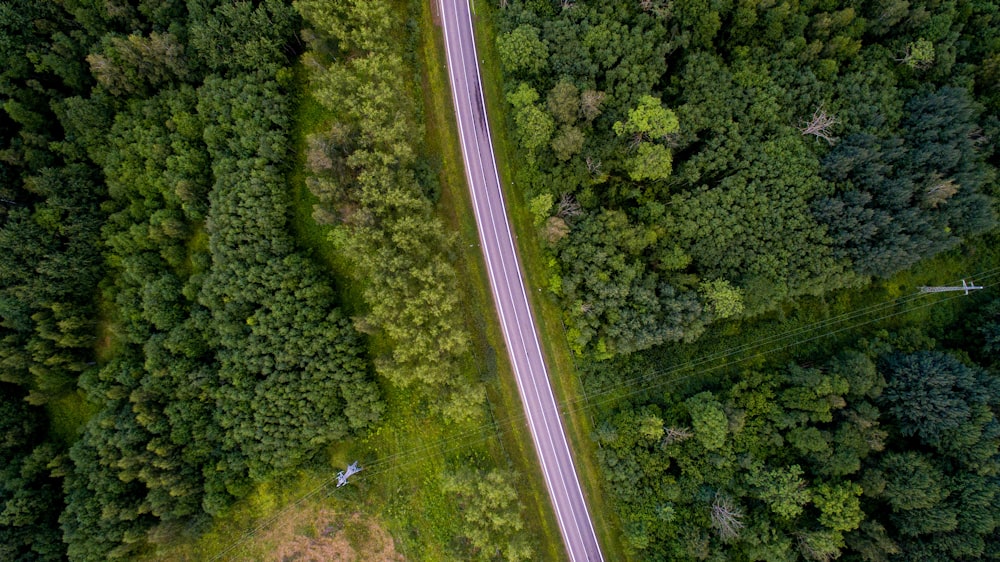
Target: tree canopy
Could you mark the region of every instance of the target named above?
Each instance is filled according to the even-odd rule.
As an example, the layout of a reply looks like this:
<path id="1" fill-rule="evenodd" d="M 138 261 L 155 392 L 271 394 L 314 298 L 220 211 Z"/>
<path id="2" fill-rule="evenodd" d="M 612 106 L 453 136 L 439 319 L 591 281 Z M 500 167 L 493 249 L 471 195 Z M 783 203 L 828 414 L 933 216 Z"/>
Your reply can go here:
<path id="1" fill-rule="evenodd" d="M 1000 431 L 996 415 L 1000 397 L 996 376 L 940 350 L 905 353 L 874 345 L 869 352 L 847 351 L 811 368 L 793 364 L 779 371 L 744 371 L 718 381 L 720 386 L 688 396 L 669 394 L 656 401 L 620 406 L 607 413 L 597 433 L 601 465 L 624 526 L 624 538 L 629 548 L 644 559 L 813 560 L 890 560 L 894 559 L 973 560 L 994 553 L 999 519 L 991 506 L 1000 491 L 996 477 Z"/>
<path id="2" fill-rule="evenodd" d="M 0 179 L 0 357 L 3 380 L 25 386 L 29 402 L 81 402 L 79 387 L 97 412 L 77 434 L 47 441 L 32 410 L 2 411 L 32 424 L 24 433 L 10 432 L 11 448 L 2 480 L 4 559 L 122 560 L 150 548 L 150 542 L 199 525 L 248 492 L 251 484 L 291 472 L 327 445 L 370 427 L 384 411 L 357 330 L 339 309 L 338 288 L 298 249 L 288 224 L 290 202 L 287 185 L 291 100 L 288 89 L 300 17 L 287 2 L 267 0 L 260 2 L 149 2 L 108 4 L 13 2 L 0 6 L 0 45 L 11 65 L 2 69 L 2 156 L 5 163 Z"/>
<path id="3" fill-rule="evenodd" d="M 648 311 L 686 305 L 692 295 L 702 310 L 715 309 L 720 292 L 688 290 L 703 284 L 724 282 L 742 295 L 742 304 L 680 329 L 673 339 L 693 340 L 711 320 L 750 318 L 774 310 L 793 299 L 860 285 L 895 274 L 995 225 L 996 150 L 988 140 L 999 130 L 995 90 L 987 86 L 997 48 L 994 3 L 940 4 L 885 2 L 862 5 L 850 2 L 758 3 L 631 1 L 556 3 L 512 0 L 499 9 L 498 53 L 503 67 L 514 136 L 526 155 L 514 181 L 526 201 L 544 195 L 573 197 L 581 212 L 561 219 L 558 237 L 548 234 L 553 280 L 578 267 L 576 248 L 600 246 L 601 231 L 590 227 L 594 219 L 612 211 L 656 240 L 642 252 L 605 246 L 606 263 L 625 263 L 675 288 L 646 298 L 639 307 Z M 580 313 L 578 291 L 550 282 L 561 295 L 564 319 L 579 352 L 602 357 L 645 349 L 663 342 L 657 322 L 649 321 L 634 345 L 617 345 L 585 334 L 610 330 L 634 314 L 632 300 L 608 298 L 598 318 Z M 633 294 L 635 274 L 613 275 L 604 293 Z"/>

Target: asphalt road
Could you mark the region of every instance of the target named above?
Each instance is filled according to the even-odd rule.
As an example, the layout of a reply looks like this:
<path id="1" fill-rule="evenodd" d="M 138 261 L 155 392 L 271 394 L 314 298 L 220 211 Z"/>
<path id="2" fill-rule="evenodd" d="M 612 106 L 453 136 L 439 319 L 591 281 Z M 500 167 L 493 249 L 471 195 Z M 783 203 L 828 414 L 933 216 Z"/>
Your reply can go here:
<path id="1" fill-rule="evenodd" d="M 449 75 L 468 182 L 471 190 L 481 246 L 487 267 L 494 300 L 535 448 L 569 557 L 573 561 L 599 561 L 603 559 L 577 475 L 549 380 L 528 299 L 498 177 L 482 91 L 470 9 L 468 0 L 437 0 L 445 39 Z"/>

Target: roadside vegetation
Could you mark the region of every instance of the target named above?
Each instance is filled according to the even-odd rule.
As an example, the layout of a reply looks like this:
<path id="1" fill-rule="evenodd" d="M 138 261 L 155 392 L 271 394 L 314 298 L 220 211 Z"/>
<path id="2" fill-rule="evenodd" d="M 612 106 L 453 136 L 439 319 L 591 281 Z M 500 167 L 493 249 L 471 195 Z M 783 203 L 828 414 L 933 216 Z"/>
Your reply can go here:
<path id="1" fill-rule="evenodd" d="M 525 280 L 534 290 L 527 292 L 538 321 L 540 338 L 548 363 L 553 390 L 559 402 L 577 405 L 586 403 L 581 380 L 576 371 L 576 360 L 566 340 L 561 307 L 557 297 L 545 288 L 551 259 L 544 239 L 533 235 L 536 219 L 523 197 L 523 191 L 516 187 L 507 194 L 507 202 L 513 229 L 519 233 L 515 240 L 525 273 Z M 503 181 L 508 182 L 515 178 L 515 172 L 525 165 L 521 160 L 524 156 L 506 125 L 509 111 L 503 92 L 504 80 L 495 42 L 496 27 L 503 14 L 494 9 L 493 3 L 482 0 L 475 3 L 477 49 L 483 62 L 481 66 L 484 94 L 487 103 L 498 169 Z M 567 435 L 590 510 L 601 515 L 591 518 L 605 555 L 610 557 L 623 556 L 618 518 L 601 488 L 602 478 L 596 455 L 596 445 L 592 438 L 594 423 L 591 409 L 576 406 L 564 410 Z"/>

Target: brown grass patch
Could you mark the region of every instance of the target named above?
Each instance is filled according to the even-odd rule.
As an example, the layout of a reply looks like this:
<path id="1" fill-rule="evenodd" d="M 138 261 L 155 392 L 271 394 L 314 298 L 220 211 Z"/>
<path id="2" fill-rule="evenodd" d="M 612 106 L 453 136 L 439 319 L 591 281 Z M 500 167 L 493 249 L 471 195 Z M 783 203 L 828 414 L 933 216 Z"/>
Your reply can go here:
<path id="1" fill-rule="evenodd" d="M 263 532 L 257 542 L 261 551 L 266 553 L 262 559 L 284 562 L 400 562 L 406 559 L 396 551 L 394 541 L 387 531 L 374 519 L 356 512 L 348 515 L 321 508 L 309 508 L 289 514 L 273 524 L 267 531 Z"/>

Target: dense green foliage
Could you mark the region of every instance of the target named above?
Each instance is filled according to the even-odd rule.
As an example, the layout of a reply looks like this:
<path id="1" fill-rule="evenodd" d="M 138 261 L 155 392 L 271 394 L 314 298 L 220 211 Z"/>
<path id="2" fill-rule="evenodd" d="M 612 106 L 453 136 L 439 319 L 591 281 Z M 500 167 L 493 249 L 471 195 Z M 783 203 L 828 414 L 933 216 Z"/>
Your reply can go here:
<path id="1" fill-rule="evenodd" d="M 78 164 L 70 164 L 63 167 L 46 167 L 39 170 L 25 170 L 22 179 L 14 178 L 5 190 L 0 237 L 0 263 L 2 322 L 0 326 L 0 360 L 3 366 L 0 379 L 30 387 L 29 401 L 38 405 L 71 388 L 92 359 L 94 316 L 93 296 L 100 274 L 100 230 L 103 214 L 98 207 L 101 189 L 92 170 Z"/>
<path id="2" fill-rule="evenodd" d="M 1000 40 L 995 2 L 877 2 L 579 1 L 511 0 L 500 7 L 497 50 L 506 75 L 512 129 L 525 155 L 515 181 L 532 203 L 546 196 L 563 204 L 536 211 L 553 256 L 549 287 L 561 297 L 572 347 L 601 357 L 697 338 L 707 323 L 724 316 L 755 316 L 795 297 L 861 285 L 873 277 L 887 277 L 993 226 L 997 155 L 992 140 L 1000 131 L 1000 108 L 995 86 Z M 708 290 L 726 282 L 726 308 Z"/>
<path id="3" fill-rule="evenodd" d="M 625 527 L 626 544 L 648 560 L 831 560 L 970 560 L 1000 556 L 999 519 L 995 506 L 1000 489 L 1000 381 L 996 374 L 942 350 L 900 352 L 879 341 L 862 344 L 863 351 L 845 351 L 813 367 L 792 364 L 783 369 L 744 371 L 690 397 L 667 395 L 660 401 L 620 407 L 599 428 L 600 458 Z"/>
<path id="4" fill-rule="evenodd" d="M 210 195 L 210 211 L 207 218 L 212 267 L 198 300 L 211 311 L 222 385 L 217 401 L 219 423 L 226 431 L 225 446 L 241 453 L 255 479 L 296 465 L 308 451 L 377 421 L 381 410 L 374 385 L 366 380 L 355 333 L 334 307 L 332 290 L 309 261 L 296 254 L 286 224 L 288 202 L 280 166 L 286 158 L 283 98 L 275 82 L 253 79 L 209 79 L 201 89 L 198 112 L 206 120 L 205 137 L 216 183 Z"/>
<path id="5" fill-rule="evenodd" d="M 95 293 L 102 274 L 101 226 L 106 214 L 99 208 L 105 192 L 98 172 L 87 163 L 54 114 L 67 97 L 86 92 L 92 83 L 83 55 L 91 39 L 57 4 L 21 1 L 0 4 L 0 97 L 4 111 L 0 112 L 0 258 L 0 380 L 21 385 L 21 389 L 3 385 L 0 424 L 3 428 L 4 467 L 0 476 L 0 531 L 1 557 L 6 560 L 60 560 L 66 557 L 57 520 L 63 499 L 57 478 L 73 470 L 63 453 L 64 443 L 49 441 L 39 413 L 22 402 L 22 398 L 34 404 L 47 403 L 73 391 L 78 377 L 94 370 Z"/>
<path id="6" fill-rule="evenodd" d="M 63 550 L 56 521 L 62 499 L 58 481 L 53 475 L 59 471 L 52 469 L 59 465 L 56 446 L 45 441 L 40 413 L 23 401 L 23 392 L 9 384 L 0 384 L 0 455 L 4 460 L 0 473 L 0 558 L 13 561 L 28 560 L 63 560 Z"/>
<path id="7" fill-rule="evenodd" d="M 104 190 L 95 171 L 58 154 L 63 136 L 50 106 L 88 87 L 90 80 L 81 56 L 81 40 L 51 29 L 69 30 L 74 27 L 67 14 L 51 3 L 17 2 L 0 5 L 0 58 L 6 62 L 0 72 L 0 99 L 4 110 L 0 116 L 0 246 L 0 380 L 30 387 L 29 401 L 40 405 L 70 388 L 92 360 L 94 317 L 93 295 L 101 274 L 100 231 L 103 215 L 99 206 Z"/>
<path id="8" fill-rule="evenodd" d="M 460 300 L 457 274 L 449 256 L 455 253 L 455 240 L 434 213 L 436 179 L 422 154 L 423 122 L 407 69 L 405 43 L 393 40 L 395 34 L 405 34 L 404 22 L 387 1 L 332 3 L 315 0 L 300 0 L 295 3 L 312 27 L 310 49 L 305 59 L 311 73 L 311 90 L 316 100 L 337 117 L 328 129 L 310 137 L 308 186 L 319 201 L 313 215 L 318 222 L 337 225 L 333 237 L 344 242 L 356 268 L 356 278 L 364 284 L 368 315 L 356 320 L 367 330 L 384 334 L 391 343 L 391 353 L 377 359 L 378 372 L 394 383 L 426 396 L 448 420 L 462 420 L 477 416 L 484 390 L 460 376 L 459 361 L 469 348 L 469 336 L 458 313 Z"/>
<path id="9" fill-rule="evenodd" d="M 463 559 L 489 561 L 500 560 L 514 562 L 533 559 L 534 553 L 527 536 L 523 531 L 524 525 L 521 514 L 523 507 L 512 482 L 516 475 L 508 471 L 476 471 L 463 469 L 445 474 L 441 490 L 450 496 L 465 523 L 459 551 Z"/>
<path id="10" fill-rule="evenodd" d="M 961 335 L 937 346 L 915 327 L 904 335 L 858 342 L 855 350 L 836 350 L 817 342 L 807 352 L 782 347 L 785 364 L 756 359 L 740 372 L 718 371 L 721 365 L 684 346 L 711 330 L 709 349 L 727 357 L 745 344 L 760 350 L 748 332 L 767 338 L 799 313 L 794 302 L 890 277 L 994 227 L 1000 114 L 996 87 L 1000 7 L 995 2 L 805 1 L 801 2 L 512 0 L 498 7 L 497 53 L 505 73 L 509 126 L 523 155 L 514 176 L 549 252 L 549 287 L 562 305 L 569 343 L 582 357 L 584 387 L 599 397 L 595 437 L 608 491 L 623 525 L 622 538 L 637 560 L 968 560 L 1000 557 L 996 510 L 1000 437 L 996 307 L 986 307 L 975 323 L 950 327 Z M 681 366 L 689 358 L 698 367 L 670 373 L 686 380 L 662 395 L 644 385 L 663 376 L 663 361 Z M 712 330 L 709 325 L 721 318 L 737 319 Z M 830 300 L 807 305 L 831 311 Z"/>
<path id="11" fill-rule="evenodd" d="M 425 152 L 412 16 L 390 1 L 86 0 L 0 2 L 0 428 L 0 559 L 102 560 L 134 557 L 198 531 L 258 483 L 284 477 L 327 446 L 374 425 L 384 412 L 372 370 L 452 422 L 476 418 L 484 391 L 462 374 L 471 347 L 456 270 L 456 242 L 435 211 L 438 171 Z M 516 177 L 552 252 L 550 289 L 561 298 L 573 347 L 601 359 L 698 338 L 715 319 L 757 316 L 791 299 L 887 277 L 992 226 L 1000 127 L 1000 8 L 990 1 L 766 2 L 511 0 L 502 15 L 497 51 L 510 80 L 505 93 L 525 164 Z M 886 559 L 955 560 L 997 557 L 1000 304 L 981 310 L 963 352 L 926 342 L 859 343 L 858 350 L 779 367 L 761 366 L 676 395 L 645 399 L 600 414 L 601 459 L 631 547 L 645 559 Z M 318 201 L 313 215 L 348 259 L 365 302 L 354 319 L 340 311 L 338 290 L 290 235 L 288 186 L 295 62 L 303 49 L 309 92 L 335 119 L 308 140 L 308 185 Z M 448 549 L 467 559 L 531 559 L 512 473 L 461 468 L 444 476 L 441 489 L 461 512 L 465 525 Z M 47 431 L 36 405 L 54 410 L 77 397 L 81 388 L 97 413 L 72 437 Z M 379 354 L 370 368 L 360 332 L 371 335 Z"/>
<path id="12" fill-rule="evenodd" d="M 247 492 L 253 482 L 277 477 L 309 460 L 323 446 L 370 426 L 384 410 L 363 358 L 360 336 L 337 308 L 337 296 L 328 280 L 296 246 L 288 228 L 289 200 L 286 183 L 291 105 L 288 94 L 290 42 L 299 26 L 299 16 L 287 2 L 268 0 L 257 3 L 216 2 L 112 4 L 24 2 L 1 6 L 4 57 L 17 62 L 4 69 L 4 160 L 2 222 L 2 379 L 27 386 L 34 404 L 60 397 L 78 384 L 100 408 L 61 462 L 66 506 L 59 520 L 70 559 L 122 559 L 191 529 Z M 53 525 L 58 509 L 19 512 L 52 486 L 44 471 L 56 452 L 29 446 L 41 433 L 34 424 L 22 435 L 11 432 L 10 464 L 2 488 L 11 498 L 4 530 L 14 529 L 9 548 L 61 557 Z M 97 295 L 103 296 L 113 340 L 94 342 Z M 95 342 L 110 360 L 98 366 L 94 361 Z"/>

